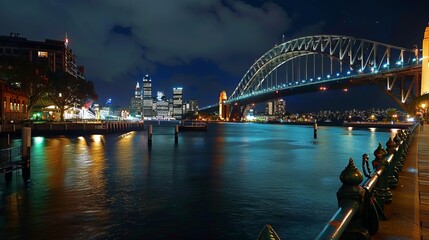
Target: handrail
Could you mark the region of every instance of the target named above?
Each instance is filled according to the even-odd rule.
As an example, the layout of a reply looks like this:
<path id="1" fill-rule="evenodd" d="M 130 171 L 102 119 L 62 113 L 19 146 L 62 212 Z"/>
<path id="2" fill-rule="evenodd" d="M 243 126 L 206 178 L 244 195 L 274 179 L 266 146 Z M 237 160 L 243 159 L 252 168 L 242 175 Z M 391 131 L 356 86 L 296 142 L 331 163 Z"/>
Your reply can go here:
<path id="1" fill-rule="evenodd" d="M 348 201 L 343 204 L 345 206 L 340 206 L 337 211 L 329 221 L 328 223 L 315 239 L 320 240 L 328 239 L 332 240 L 340 239 L 341 236 L 356 213 L 358 212 L 359 206 L 356 202 Z M 330 236 L 329 238 L 326 236 Z"/>
<path id="2" fill-rule="evenodd" d="M 361 172 L 354 166 L 353 159 L 350 159 L 348 165 L 340 175 L 340 179 L 343 184 L 337 192 L 338 203 L 339 207 L 329 221 L 315 239 L 318 240 L 334 240 L 342 238 L 346 239 L 350 237 L 354 239 L 364 239 L 369 240 L 371 235 L 375 234 L 378 230 L 378 223 L 380 219 L 387 219 L 383 211 L 384 203 L 392 201 L 392 194 L 388 186 L 396 186 L 398 176 L 393 176 L 395 171 L 402 169 L 406 154 L 411 143 L 416 129 L 419 124 L 417 123 L 408 128 L 397 133 L 395 138 L 390 138 L 386 144 L 389 154 L 384 150 L 381 145 L 373 152 L 375 157 L 373 164 L 375 171 L 372 175 L 365 173 L 368 178 L 362 183 L 363 177 Z M 368 155 L 364 153 L 362 167 L 367 166 L 368 159 Z"/>
<path id="3" fill-rule="evenodd" d="M 364 201 L 360 202 L 356 199 L 351 199 L 339 202 L 340 207 L 318 235 L 315 240 L 323 240 L 328 239 L 332 240 L 339 239 L 348 227 L 353 217 L 356 213 L 360 205 L 367 208 L 365 205 Z M 383 175 L 387 180 L 388 169 L 393 163 L 395 155 L 394 153 L 391 153 L 384 157 L 384 159 L 386 162 L 384 166 L 379 168 L 375 171 L 373 175 L 364 182 L 361 187 L 366 190 L 365 193 L 372 194 L 379 184 L 379 179 L 380 181 Z M 418 124 L 414 124 L 408 128 L 409 133 L 404 133 L 409 135 L 403 137 L 398 146 L 395 147 L 395 153 L 399 155 L 402 152 L 399 152 L 400 146 L 408 148 L 411 140 L 410 137 L 414 132 Z M 387 185 L 387 181 L 383 182 L 384 185 Z M 382 199 L 383 202 L 388 200 L 386 199 Z M 382 191 L 386 189 L 380 189 Z M 362 235 L 366 235 L 363 232 Z M 367 198 L 371 196 L 366 196 Z M 378 224 L 377 227 L 378 230 Z"/>

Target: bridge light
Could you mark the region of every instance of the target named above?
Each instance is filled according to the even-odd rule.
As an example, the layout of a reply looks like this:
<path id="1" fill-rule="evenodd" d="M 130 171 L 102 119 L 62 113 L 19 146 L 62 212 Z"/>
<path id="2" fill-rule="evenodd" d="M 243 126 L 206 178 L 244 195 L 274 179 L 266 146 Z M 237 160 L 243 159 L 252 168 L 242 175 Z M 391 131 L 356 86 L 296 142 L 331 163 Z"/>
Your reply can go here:
<path id="1" fill-rule="evenodd" d="M 402 61 L 399 61 L 395 64 L 400 65 L 402 64 Z"/>
<path id="2" fill-rule="evenodd" d="M 416 62 L 416 58 L 414 58 L 413 57 L 412 62 Z"/>
<path id="3" fill-rule="evenodd" d="M 360 73 L 364 70 L 362 68 L 357 71 Z"/>
<path id="4" fill-rule="evenodd" d="M 347 71 L 347 75 L 350 75 L 351 72 L 349 71 Z"/>
<path id="5" fill-rule="evenodd" d="M 328 78 L 332 77 L 328 74 L 327 77 Z"/>
<path id="6" fill-rule="evenodd" d="M 423 58 L 420 58 L 419 61 L 422 61 Z"/>
<path id="7" fill-rule="evenodd" d="M 303 83 L 305 83 L 305 80 L 302 80 Z"/>
<path id="8" fill-rule="evenodd" d="M 311 79 L 310 77 L 310 81 L 313 81 L 312 77 Z"/>
<path id="9" fill-rule="evenodd" d="M 387 63 L 383 64 L 383 68 L 387 68 L 389 65 L 390 64 Z"/>
<path id="10" fill-rule="evenodd" d="M 296 85 L 300 83 L 299 82 L 295 82 Z"/>
<path id="11" fill-rule="evenodd" d="M 337 73 L 336 76 L 339 76 L 340 74 L 341 73 Z"/>
<path id="12" fill-rule="evenodd" d="M 321 80 L 321 77 L 316 78 L 319 80 Z"/>

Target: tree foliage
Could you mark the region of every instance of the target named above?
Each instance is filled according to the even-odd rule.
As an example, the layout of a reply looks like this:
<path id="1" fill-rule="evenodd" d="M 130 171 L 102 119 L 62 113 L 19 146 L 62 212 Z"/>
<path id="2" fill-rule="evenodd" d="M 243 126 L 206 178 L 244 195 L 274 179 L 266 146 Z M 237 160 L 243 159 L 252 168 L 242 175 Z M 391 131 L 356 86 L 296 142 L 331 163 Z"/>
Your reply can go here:
<path id="1" fill-rule="evenodd" d="M 0 58 L 0 79 L 6 80 L 10 84 L 20 87 L 24 93 L 29 97 L 28 108 L 28 113 L 30 113 L 37 102 L 46 96 L 60 109 L 61 120 L 64 120 L 64 111 L 74 105 L 82 106 L 87 99 L 97 100 L 98 99 L 93 82 L 85 80 L 81 78 L 77 78 L 65 72 L 50 72 L 46 64 L 38 65 L 22 58 L 8 56 Z"/>
<path id="2" fill-rule="evenodd" d="M 28 112 L 30 113 L 34 106 L 39 100 L 46 91 L 47 77 L 48 70 L 46 66 L 40 66 L 26 60 L 16 57 L 4 57 L 0 59 L 0 78 L 5 80 L 12 85 L 19 86 L 22 90 L 29 98 L 28 105 Z"/>
<path id="3" fill-rule="evenodd" d="M 57 106 L 60 111 L 60 120 L 63 121 L 64 119 L 64 112 L 69 108 L 75 105 L 82 105 L 84 100 L 90 98 L 97 101 L 97 95 L 95 92 L 94 86 L 91 81 L 87 81 L 81 78 L 77 78 L 65 72 L 56 72 L 49 74 L 49 80 L 47 86 L 47 93 L 50 100 Z"/>

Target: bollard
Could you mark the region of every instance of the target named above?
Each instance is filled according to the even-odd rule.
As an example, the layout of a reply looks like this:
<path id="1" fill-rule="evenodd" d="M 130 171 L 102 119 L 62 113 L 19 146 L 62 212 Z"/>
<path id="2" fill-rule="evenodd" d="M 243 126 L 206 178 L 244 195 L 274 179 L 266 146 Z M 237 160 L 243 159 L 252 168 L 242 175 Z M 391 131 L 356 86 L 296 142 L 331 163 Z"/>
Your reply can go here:
<path id="1" fill-rule="evenodd" d="M 22 176 L 25 183 L 27 184 L 30 178 L 30 158 L 31 138 L 31 128 L 27 127 L 23 127 L 22 130 L 22 164 L 21 162 L 22 168 Z"/>
<path id="2" fill-rule="evenodd" d="M 361 213 L 363 210 L 363 202 L 365 191 L 360 185 L 363 180 L 362 173 L 354 166 L 353 159 L 349 158 L 349 163 L 346 168 L 342 171 L 340 175 L 340 179 L 343 184 L 337 192 L 338 204 L 340 208 L 349 209 L 345 207 L 350 205 L 354 207 L 356 212 L 346 229 L 341 236 L 341 239 L 370 239 L 370 235 L 368 229 L 363 226 L 364 221 Z"/>
<path id="3" fill-rule="evenodd" d="M 380 177 L 376 184 L 375 191 L 375 196 L 379 205 L 380 205 L 383 210 L 384 208 L 384 203 L 388 203 L 392 201 L 392 197 L 393 195 L 390 191 L 389 187 L 388 186 L 388 163 L 386 157 L 387 153 L 383 148 L 380 142 L 378 147 L 374 152 L 375 159 L 372 162 L 373 167 L 375 171 L 377 171 L 383 168 L 383 172 Z"/>
<path id="4" fill-rule="evenodd" d="M 179 127 L 177 124 L 175 127 L 175 143 L 178 143 L 178 137 Z"/>
<path id="5" fill-rule="evenodd" d="M 394 157 L 396 153 L 396 144 L 391 137 L 389 139 L 386 143 L 386 148 L 387 154 L 393 154 L 393 156 L 392 160 L 390 164 L 388 164 L 388 170 L 387 168 L 388 174 L 388 186 L 393 189 L 394 189 L 397 187 L 398 181 L 398 170 L 394 163 L 395 158 Z"/>
<path id="6" fill-rule="evenodd" d="M 151 146 L 152 142 L 152 125 L 149 125 L 148 130 L 148 145 Z"/>
<path id="7" fill-rule="evenodd" d="M 317 139 L 317 120 L 314 120 L 314 127 L 313 125 L 314 129 L 314 139 Z"/>

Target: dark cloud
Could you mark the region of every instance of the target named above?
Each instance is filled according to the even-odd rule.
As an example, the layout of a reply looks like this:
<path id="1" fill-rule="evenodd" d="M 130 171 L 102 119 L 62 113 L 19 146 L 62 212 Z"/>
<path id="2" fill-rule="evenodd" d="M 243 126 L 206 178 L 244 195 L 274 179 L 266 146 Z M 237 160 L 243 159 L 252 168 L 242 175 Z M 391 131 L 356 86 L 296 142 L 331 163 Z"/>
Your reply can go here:
<path id="1" fill-rule="evenodd" d="M 101 98 L 108 94 L 124 95 L 123 106 L 127 104 L 132 94 L 135 82 L 147 73 L 151 74 L 155 85 L 165 88 L 172 88 L 182 78 L 203 80 L 206 86 L 213 84 L 213 91 L 235 88 L 241 78 L 254 61 L 276 44 L 280 42 L 284 33 L 287 41 L 294 37 L 315 34 L 344 34 L 372 39 L 381 32 L 383 36 L 400 45 L 400 37 L 413 43 L 421 39 L 421 34 L 413 40 L 408 40 L 412 36 L 422 33 L 427 21 L 422 21 L 429 4 L 413 1 L 399 9 L 400 1 L 396 0 L 391 5 L 386 1 L 365 1 L 339 4 L 333 1 L 314 1 L 300 2 L 296 1 L 222 0 L 127 0 L 123 1 L 111 0 L 85 0 L 65 1 L 43 0 L 16 0 L 1 4 L 0 10 L 2 35 L 7 35 L 11 32 L 17 32 L 31 40 L 58 39 L 64 38 L 66 31 L 70 39 L 70 45 L 78 57 L 78 64 L 84 64 L 87 78 L 94 81 L 98 93 Z M 180 72 L 179 67 L 194 67 L 195 60 L 214 65 L 218 74 L 212 72 L 192 71 Z M 114 87 L 125 83 L 129 84 L 130 92 L 118 93 Z M 419 24 L 410 24 L 410 18 L 417 19 Z M 193 87 L 194 82 L 190 80 L 185 83 Z M 343 20 L 352 21 L 349 25 Z M 217 99 L 208 99 L 210 103 Z"/>
<path id="2" fill-rule="evenodd" d="M 218 65 L 221 70 L 237 75 L 242 74 L 249 65 L 249 58 L 256 58 L 271 47 L 282 33 L 288 30 L 291 20 L 285 11 L 276 4 L 268 2 L 256 7 L 243 1 L 193 0 L 172 1 L 168 0 L 150 0 L 140 1 L 136 0 L 120 1 L 113 0 L 101 1 L 78 1 L 21 0 L 8 2 L 0 8 L 1 21 L 0 28 L 5 31 L 5 35 L 11 32 L 20 32 L 22 36 L 32 40 L 63 39 L 67 31 L 70 41 L 70 45 L 78 57 L 78 63 L 85 65 L 87 78 L 96 80 L 96 88 L 104 81 L 112 82 L 123 79 L 128 75 L 144 71 L 156 72 L 157 66 L 181 66 L 189 64 L 195 59 L 202 59 Z"/>

